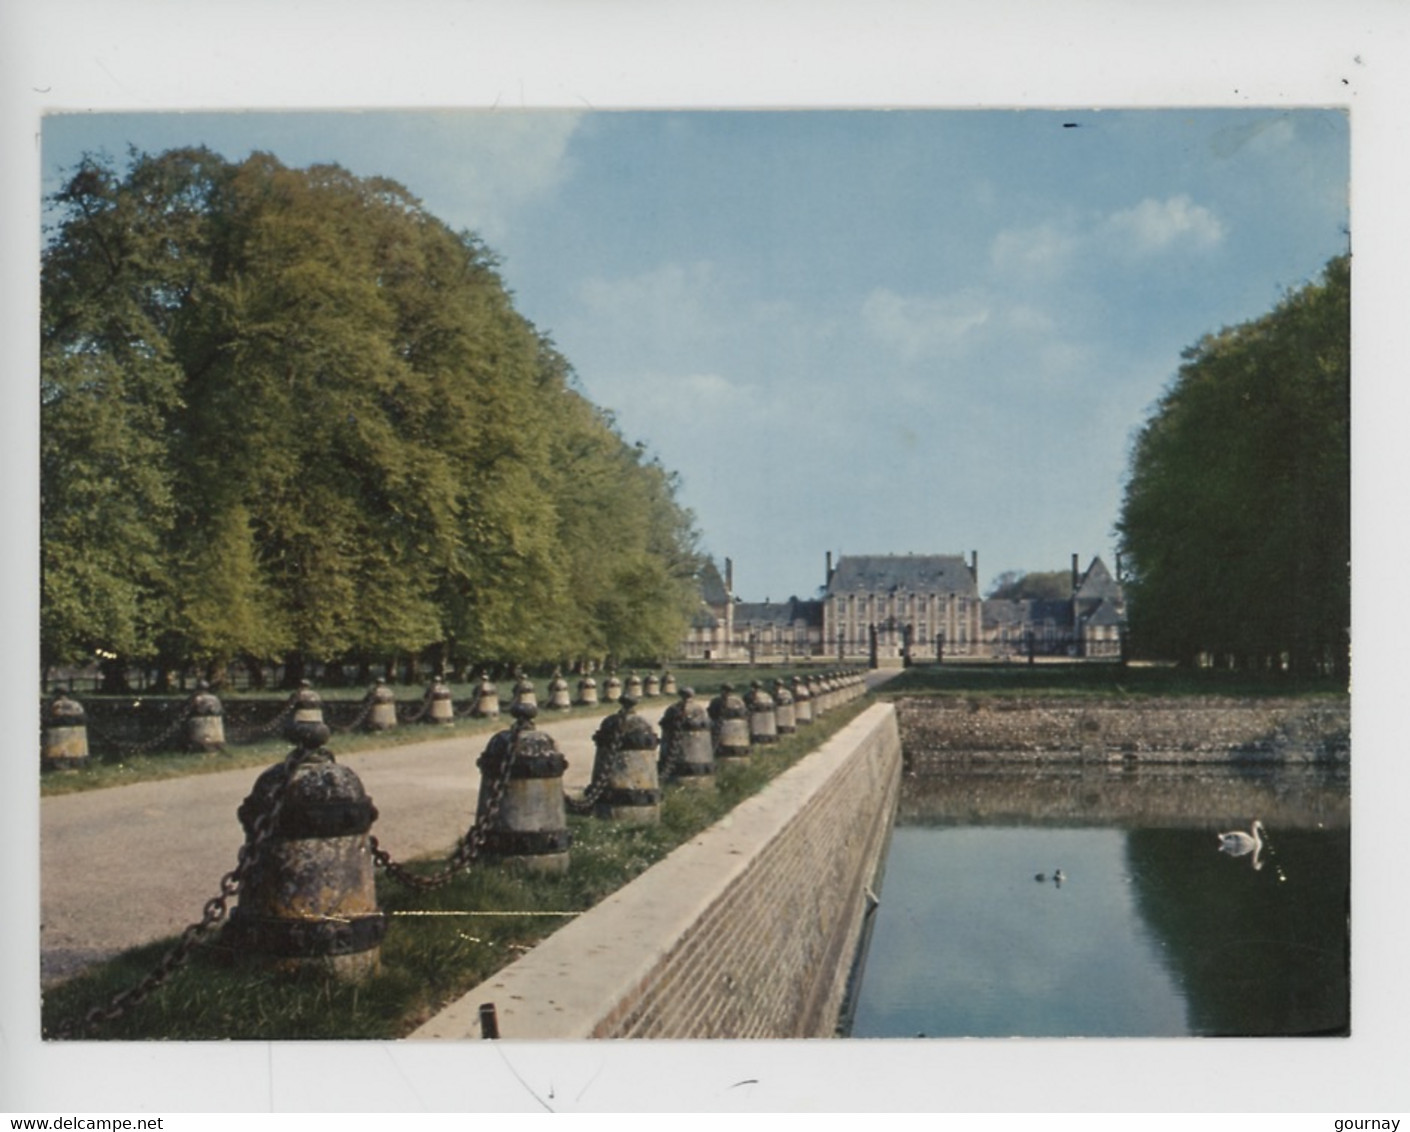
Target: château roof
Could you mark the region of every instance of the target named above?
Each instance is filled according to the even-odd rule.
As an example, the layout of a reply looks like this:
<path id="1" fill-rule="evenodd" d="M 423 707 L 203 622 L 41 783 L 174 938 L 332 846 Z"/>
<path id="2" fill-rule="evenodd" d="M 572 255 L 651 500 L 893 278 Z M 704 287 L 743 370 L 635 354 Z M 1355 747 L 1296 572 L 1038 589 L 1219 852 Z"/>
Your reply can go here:
<path id="1" fill-rule="evenodd" d="M 1121 588 L 1100 557 L 1095 557 L 1081 579 L 1074 595 L 1078 600 L 1118 600 L 1121 595 Z"/>
<path id="2" fill-rule="evenodd" d="M 875 555 L 871 556 L 844 556 L 839 559 L 828 585 L 829 594 L 854 593 L 888 593 L 897 592 L 955 594 L 967 597 L 979 597 L 976 581 L 963 557 L 959 555 Z"/>
<path id="3" fill-rule="evenodd" d="M 702 601 L 711 606 L 723 606 L 729 602 L 729 597 L 722 577 L 718 569 L 713 562 L 707 560 L 705 564 L 700 570 L 699 583 Z"/>
<path id="4" fill-rule="evenodd" d="M 791 626 L 800 621 L 807 625 L 820 627 L 823 623 L 823 609 L 821 601 L 804 601 L 792 596 L 785 602 L 736 602 L 734 606 L 734 622 L 736 626 L 751 624 L 773 624 L 781 626 Z"/>

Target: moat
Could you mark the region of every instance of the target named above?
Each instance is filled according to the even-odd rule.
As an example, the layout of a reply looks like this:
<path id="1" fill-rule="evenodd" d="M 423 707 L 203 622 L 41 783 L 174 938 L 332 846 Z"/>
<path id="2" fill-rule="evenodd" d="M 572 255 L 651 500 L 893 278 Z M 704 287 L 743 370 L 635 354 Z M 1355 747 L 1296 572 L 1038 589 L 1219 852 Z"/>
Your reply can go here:
<path id="1" fill-rule="evenodd" d="M 908 771 L 846 1031 L 856 1038 L 1278 1036 L 1342 1034 L 1349 1031 L 1350 811 L 1347 763 L 1192 765 L 1107 762 L 1017 766 L 991 761 L 912 762 Z M 1221 850 L 1220 832 L 1249 829 L 1253 818 L 1262 820 L 1261 844 L 1237 856 Z"/>

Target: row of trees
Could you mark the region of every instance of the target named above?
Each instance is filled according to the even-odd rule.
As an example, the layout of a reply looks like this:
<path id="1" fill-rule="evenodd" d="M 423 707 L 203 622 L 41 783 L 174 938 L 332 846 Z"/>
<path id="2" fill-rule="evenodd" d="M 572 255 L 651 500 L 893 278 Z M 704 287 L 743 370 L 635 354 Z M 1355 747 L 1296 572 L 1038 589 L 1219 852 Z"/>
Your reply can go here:
<path id="1" fill-rule="evenodd" d="M 1270 314 L 1206 337 L 1184 353 L 1184 363 L 1135 442 L 1119 525 L 1133 642 L 1138 651 L 1196 662 L 1203 653 L 1253 667 L 1287 665 L 1295 670 L 1347 670 L 1349 663 L 1350 581 L 1350 257 L 1331 260 L 1318 280 L 1287 296 Z"/>
<path id="2" fill-rule="evenodd" d="M 282 661 L 291 680 L 308 660 L 370 663 L 431 651 L 437 663 L 660 657 L 678 645 L 695 601 L 699 538 L 671 473 L 616 431 L 612 417 L 579 394 L 569 363 L 514 307 L 490 253 L 472 234 L 453 232 L 393 181 L 357 178 L 335 165 L 295 171 L 260 153 L 236 165 L 202 148 L 130 155 L 124 169 L 87 157 L 51 202 L 57 221 L 42 263 L 42 651 L 45 667 L 106 660 L 116 673 L 132 661 L 201 666 L 218 679 L 231 660 Z"/>

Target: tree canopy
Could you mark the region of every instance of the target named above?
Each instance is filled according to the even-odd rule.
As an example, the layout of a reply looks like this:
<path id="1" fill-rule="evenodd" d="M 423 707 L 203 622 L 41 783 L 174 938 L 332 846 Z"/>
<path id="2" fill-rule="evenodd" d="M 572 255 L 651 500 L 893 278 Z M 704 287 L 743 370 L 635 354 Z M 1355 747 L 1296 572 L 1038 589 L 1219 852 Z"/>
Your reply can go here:
<path id="1" fill-rule="evenodd" d="M 1025 599 L 1046 600 L 1063 600 L 1072 597 L 1072 575 L 1070 571 L 1045 571 L 1037 572 L 1005 571 L 994 579 L 986 598 L 990 600 L 1021 600 Z"/>
<path id="2" fill-rule="evenodd" d="M 539 662 L 667 655 L 681 641 L 693 605 L 698 536 L 672 476 L 580 393 L 569 363 L 513 305 L 490 252 L 472 233 L 454 233 L 399 184 L 326 165 L 294 170 L 261 153 L 236 164 L 201 148 L 129 156 L 125 170 L 89 156 L 51 201 L 60 219 L 42 265 L 41 421 L 42 649 L 45 666 L 113 657 L 220 668 L 234 658 L 367 661 L 431 651 L 442 661 Z"/>
<path id="3" fill-rule="evenodd" d="M 1343 256 L 1329 262 L 1318 280 L 1286 296 L 1271 314 L 1206 337 L 1183 354 L 1184 363 L 1135 442 L 1118 530 L 1129 577 L 1127 589 L 1133 645 L 1137 650 L 1193 662 L 1203 653 L 1250 665 L 1345 670 L 1348 662 L 1350 608 L 1350 262 Z"/>

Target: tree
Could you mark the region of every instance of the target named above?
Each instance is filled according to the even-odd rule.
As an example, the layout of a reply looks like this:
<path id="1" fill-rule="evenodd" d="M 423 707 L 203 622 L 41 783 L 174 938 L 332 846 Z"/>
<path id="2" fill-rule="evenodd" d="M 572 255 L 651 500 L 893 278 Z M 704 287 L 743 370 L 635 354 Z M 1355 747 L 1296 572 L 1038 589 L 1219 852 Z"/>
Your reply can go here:
<path id="1" fill-rule="evenodd" d="M 1205 653 L 1256 666 L 1287 664 L 1296 669 L 1347 667 L 1350 617 L 1350 266 L 1347 256 L 1330 261 L 1319 280 L 1289 295 L 1265 317 L 1206 337 L 1184 353 L 1184 365 L 1136 440 L 1118 529 L 1127 566 L 1132 635 L 1139 648 L 1194 662 Z"/>
<path id="2" fill-rule="evenodd" d="M 1072 578 L 1070 572 L 1057 571 L 1049 572 L 1034 572 L 1006 571 L 995 578 L 985 599 L 1020 600 L 1028 599 L 1043 600 L 1064 600 L 1072 596 Z"/>
<path id="3" fill-rule="evenodd" d="M 671 476 L 617 436 L 609 417 L 574 390 L 570 365 L 514 307 L 491 254 L 472 233 L 450 231 L 401 186 L 327 165 L 292 171 L 264 153 L 233 165 L 201 148 L 130 156 L 125 175 L 87 158 L 55 199 L 63 219 L 45 256 L 42 400 L 46 662 L 79 661 L 103 653 L 222 668 L 233 657 L 284 658 L 290 680 L 311 660 L 368 662 L 400 656 L 532 662 L 634 649 L 666 651 L 695 535 Z"/>

